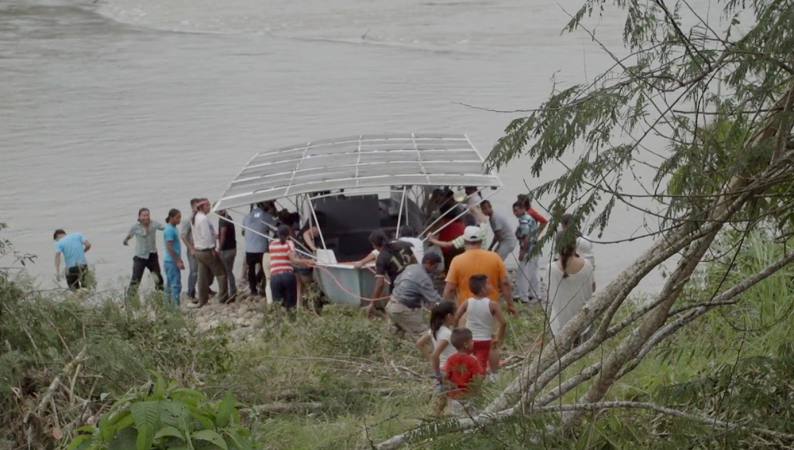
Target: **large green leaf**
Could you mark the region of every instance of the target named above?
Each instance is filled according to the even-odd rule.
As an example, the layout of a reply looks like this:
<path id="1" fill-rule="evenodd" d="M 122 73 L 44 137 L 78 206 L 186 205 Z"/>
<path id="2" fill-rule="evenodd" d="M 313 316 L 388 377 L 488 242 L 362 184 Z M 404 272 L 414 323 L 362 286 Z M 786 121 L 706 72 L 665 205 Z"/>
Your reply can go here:
<path id="1" fill-rule="evenodd" d="M 249 437 L 240 432 L 242 430 L 225 430 L 225 435 L 230 439 L 233 446 L 231 450 L 253 450 L 253 446 Z"/>
<path id="2" fill-rule="evenodd" d="M 136 428 L 138 432 L 136 443 L 136 450 L 150 450 L 154 437 L 155 430 L 160 429 L 160 402 L 156 401 L 145 401 L 132 404 L 131 409 L 132 415 L 134 419 Z"/>
<path id="3" fill-rule="evenodd" d="M 206 396 L 201 392 L 193 389 L 179 388 L 173 390 L 170 394 L 170 398 L 174 400 L 180 401 L 188 405 L 197 406 L 206 400 Z"/>
<path id="4" fill-rule="evenodd" d="M 122 430 L 117 434 L 115 436 L 108 446 L 108 450 L 131 450 L 136 448 L 137 433 L 135 429 L 131 428 L 127 428 Z"/>
<path id="5" fill-rule="evenodd" d="M 67 448 L 67 450 L 80 450 L 87 447 L 90 443 L 89 440 L 92 436 L 85 434 L 81 434 L 76 437 L 70 444 Z"/>
<path id="6" fill-rule="evenodd" d="M 184 442 L 185 440 L 184 434 L 174 427 L 169 425 L 166 425 L 161 428 L 155 433 L 154 438 L 155 441 L 159 441 L 166 437 L 170 437 L 179 439 Z"/>
<path id="7" fill-rule="evenodd" d="M 192 440 L 199 440 L 208 442 L 224 450 L 229 450 L 228 446 L 222 436 L 216 432 L 212 430 L 202 430 L 192 434 Z"/>
<path id="8" fill-rule="evenodd" d="M 226 427 L 229 423 L 236 406 L 236 401 L 232 395 L 232 394 L 227 392 L 223 400 L 219 405 L 216 417 L 216 423 L 218 427 Z"/>
<path id="9" fill-rule="evenodd" d="M 182 429 L 186 428 L 190 417 L 190 412 L 187 406 L 183 403 L 179 401 L 169 400 L 164 400 L 160 402 L 160 418 L 161 424 L 170 425 L 177 428 Z"/>
<path id="10" fill-rule="evenodd" d="M 99 428 L 102 442 L 111 442 L 114 438 L 117 435 L 122 431 L 131 427 L 134 423 L 134 419 L 130 411 L 127 410 L 122 413 L 112 418 L 112 420 L 106 421 L 101 421 Z"/>

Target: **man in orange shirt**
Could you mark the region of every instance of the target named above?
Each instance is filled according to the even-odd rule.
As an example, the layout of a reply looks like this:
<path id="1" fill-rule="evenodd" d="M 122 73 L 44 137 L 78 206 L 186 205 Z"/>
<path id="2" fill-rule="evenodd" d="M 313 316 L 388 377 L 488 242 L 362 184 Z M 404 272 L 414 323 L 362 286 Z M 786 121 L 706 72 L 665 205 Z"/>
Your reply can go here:
<path id="1" fill-rule="evenodd" d="M 459 305 L 474 296 L 469 289 L 469 280 L 472 275 L 483 274 L 487 276 L 491 288 L 488 296 L 493 301 L 499 302 L 500 292 L 506 302 L 508 311 L 512 314 L 516 314 L 516 308 L 513 302 L 512 288 L 504 262 L 498 254 L 481 248 L 482 238 L 479 227 L 475 226 L 467 226 L 464 232 L 465 252 L 452 260 L 446 279 L 446 283 L 443 295 L 444 299 L 451 299 L 456 296 Z"/>

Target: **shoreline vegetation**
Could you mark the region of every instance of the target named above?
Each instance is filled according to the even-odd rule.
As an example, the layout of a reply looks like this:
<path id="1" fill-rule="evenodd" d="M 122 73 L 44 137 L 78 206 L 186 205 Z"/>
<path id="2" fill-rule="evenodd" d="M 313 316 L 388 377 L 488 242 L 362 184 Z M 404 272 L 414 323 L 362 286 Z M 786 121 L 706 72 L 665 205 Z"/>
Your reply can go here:
<path id="1" fill-rule="evenodd" d="M 367 321 L 358 309 L 327 306 L 320 315 L 304 308 L 292 319 L 277 306 L 252 305 L 224 306 L 226 316 L 255 318 L 243 324 L 231 320 L 212 328 L 200 326 L 202 310 L 175 311 L 163 305 L 161 294 L 152 292 L 138 306 L 121 302 L 123 291 L 87 302 L 90 293 L 60 295 L 36 292 L 23 278 L 0 277 L 0 337 L 1 449 L 43 448 L 126 448 L 142 430 L 134 420 L 105 446 L 88 447 L 92 437 L 112 428 L 101 424 L 128 408 L 134 416 L 137 404 L 174 404 L 180 398 L 194 410 L 225 425 L 201 430 L 221 437 L 228 448 L 368 448 L 407 430 L 417 430 L 408 442 L 410 448 L 523 448 L 529 442 L 543 448 L 665 448 L 677 447 L 774 448 L 792 443 L 794 406 L 790 400 L 794 394 L 794 317 L 791 313 L 794 271 L 788 268 L 747 293 L 742 302 L 719 315 L 708 316 L 654 350 L 631 373 L 617 383 L 600 407 L 590 408 L 580 428 L 564 432 L 547 431 L 560 426 L 562 408 L 546 407 L 464 433 L 448 432 L 431 439 L 432 432 L 456 425 L 448 419 L 431 416 L 431 368 L 410 342 L 395 337 L 383 321 Z M 476 407 L 485 408 L 519 372 L 527 347 L 539 338 L 543 325 L 541 308 L 523 308 L 519 316 L 510 319 L 504 359 L 506 366 L 495 383 L 485 385 Z M 780 255 L 762 236 L 754 236 L 733 276 L 738 281 Z M 693 304 L 708 296 L 719 279 L 705 270 L 686 293 Z M 175 431 L 152 430 L 152 448 L 179 448 Z M 590 357 L 567 369 L 561 379 L 583 372 L 594 360 Z M 581 385 L 564 396 L 566 405 L 587 387 Z M 210 441 L 195 448 L 225 448 Z M 156 426 L 168 427 L 158 419 Z"/>

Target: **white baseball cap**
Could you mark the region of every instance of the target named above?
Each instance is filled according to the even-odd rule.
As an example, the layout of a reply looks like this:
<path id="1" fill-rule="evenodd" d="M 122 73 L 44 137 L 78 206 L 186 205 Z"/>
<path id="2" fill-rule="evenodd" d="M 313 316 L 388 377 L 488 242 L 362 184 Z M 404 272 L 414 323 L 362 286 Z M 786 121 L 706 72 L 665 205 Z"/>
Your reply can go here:
<path id="1" fill-rule="evenodd" d="M 465 242 L 473 243 L 477 243 L 482 241 L 481 231 L 480 227 L 476 226 L 467 226 L 464 231 L 463 238 Z"/>

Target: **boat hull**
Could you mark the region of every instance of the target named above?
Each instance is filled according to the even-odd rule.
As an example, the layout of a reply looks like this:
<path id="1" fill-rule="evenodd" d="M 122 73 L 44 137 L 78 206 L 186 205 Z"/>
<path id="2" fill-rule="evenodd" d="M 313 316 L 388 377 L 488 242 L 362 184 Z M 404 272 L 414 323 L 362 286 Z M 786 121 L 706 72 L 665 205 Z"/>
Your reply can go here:
<path id="1" fill-rule="evenodd" d="M 330 303 L 335 304 L 355 306 L 363 306 L 368 305 L 368 302 L 361 299 L 371 297 L 375 284 L 375 276 L 373 271 L 365 268 L 359 269 L 346 265 L 323 265 L 317 267 L 315 271 L 315 278 L 326 297 Z"/>

